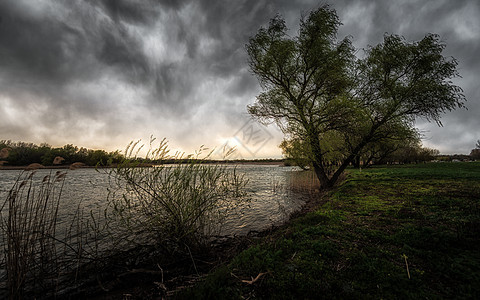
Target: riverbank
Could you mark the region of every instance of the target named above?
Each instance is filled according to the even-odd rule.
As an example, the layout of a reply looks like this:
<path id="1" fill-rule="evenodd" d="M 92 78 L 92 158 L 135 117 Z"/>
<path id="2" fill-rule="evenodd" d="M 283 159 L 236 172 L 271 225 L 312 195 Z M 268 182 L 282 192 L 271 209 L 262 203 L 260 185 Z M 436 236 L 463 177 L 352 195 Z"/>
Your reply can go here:
<path id="1" fill-rule="evenodd" d="M 83 164 L 76 163 L 69 165 L 61 165 L 45 166 L 38 164 L 34 164 L 33 168 L 31 165 L 18 166 L 0 165 L 0 170 L 30 170 L 34 168 L 37 169 L 72 169 L 72 165 L 74 169 L 83 168 L 115 168 L 119 165 L 115 164 L 106 166 L 101 165 L 93 166 Z M 284 160 L 202 160 L 201 163 L 206 164 L 217 164 L 240 165 L 264 165 L 281 166 L 285 166 Z M 138 165 L 140 167 L 151 167 L 159 164 L 147 163 L 143 163 Z M 169 161 L 168 164 L 179 163 L 174 161 Z"/>
<path id="2" fill-rule="evenodd" d="M 78 268 L 72 284 L 62 285 L 56 295 L 58 299 L 154 299 L 168 298 L 193 299 L 287 298 L 291 299 L 324 298 L 478 298 L 480 282 L 480 241 L 476 230 L 480 224 L 480 163 L 437 163 L 433 164 L 380 167 L 361 170 L 349 170 L 346 179 L 333 190 L 313 197 L 300 213 L 296 213 L 287 224 L 240 237 L 236 236 L 217 241 L 211 248 L 201 249 L 156 246 L 138 247 L 129 251 L 104 256 Z M 288 182 L 297 186 L 310 182 L 310 177 Z"/>
<path id="3" fill-rule="evenodd" d="M 288 224 L 257 241 L 230 261 L 209 274 L 203 281 L 177 295 L 180 299 L 228 299 L 255 298 L 265 299 L 364 298 L 480 298 L 480 239 L 478 232 L 480 221 L 480 163 L 438 163 L 432 164 L 380 167 L 361 170 L 352 170 L 343 184 L 326 195 L 328 201 L 307 214 L 297 217 Z"/>
<path id="4" fill-rule="evenodd" d="M 43 268 L 46 255 L 39 254 L 32 259 L 25 276 L 29 281 L 22 287 L 25 297 L 44 299 L 54 295 L 58 298 L 91 298 L 98 295 L 107 297 L 120 289 L 128 288 L 125 293 L 139 294 L 138 289 L 159 291 L 154 283 L 162 281 L 169 296 L 179 287 L 191 285 L 191 280 L 198 280 L 219 263 L 224 263 L 241 250 L 261 233 L 244 235 L 253 230 L 259 231 L 284 222 L 290 213 L 299 209 L 305 201 L 301 193 L 287 190 L 292 181 L 306 190 L 310 179 L 293 167 L 261 166 L 238 166 L 235 170 L 248 180 L 248 193 L 243 202 L 231 200 L 232 207 L 222 221 L 223 225 L 215 232 L 222 237 L 216 237 L 213 247 L 198 247 L 206 243 L 179 243 L 175 236 L 158 241 L 153 233 L 149 239 L 141 240 L 129 230 L 116 226 L 108 202 L 112 199 L 111 188 L 118 192 L 116 199 L 121 199 L 122 189 L 113 184 L 111 173 L 107 171 L 98 172 L 94 169 L 85 168 L 68 173 L 45 169 L 38 170 L 34 173 L 0 170 L 0 196 L 7 201 L 2 212 L 3 221 L 7 222 L 12 202 L 25 208 L 24 203 L 36 203 L 47 197 L 59 201 L 54 220 L 60 220 L 55 230 L 60 234 L 50 240 L 60 242 L 53 245 L 55 253 L 48 262 L 49 269 Z M 5 258 L 0 266 L 0 298 L 8 296 L 8 287 L 12 286 L 5 271 L 7 267 Z M 31 182 L 38 193 L 26 193 Z M 136 233 L 147 233 L 142 226 L 135 226 Z M 8 236 L 9 229 L 4 225 L 1 230 Z M 39 238 L 32 245 L 39 245 L 44 240 Z M 35 232 L 36 226 L 26 232 Z M 41 192 L 41 186 L 48 192 Z M 48 179 L 57 184 L 49 184 Z M 62 176 L 60 182 L 56 176 Z M 230 173 L 233 168 L 226 168 Z M 153 244 L 157 247 L 145 246 Z M 48 217 L 53 214 L 43 214 Z"/>

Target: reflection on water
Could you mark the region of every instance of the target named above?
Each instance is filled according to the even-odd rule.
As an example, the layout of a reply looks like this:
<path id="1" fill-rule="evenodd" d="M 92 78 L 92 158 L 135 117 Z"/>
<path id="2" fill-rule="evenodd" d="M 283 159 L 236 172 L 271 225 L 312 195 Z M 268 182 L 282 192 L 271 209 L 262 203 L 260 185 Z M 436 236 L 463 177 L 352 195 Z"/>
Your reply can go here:
<path id="1" fill-rule="evenodd" d="M 286 220 L 291 213 L 299 209 L 305 201 L 303 197 L 298 193 L 294 193 L 287 189 L 288 178 L 290 173 L 298 170 L 293 167 L 283 167 L 268 165 L 244 165 L 238 167 L 238 171 L 245 174 L 249 181 L 246 188 L 251 200 L 245 203 L 241 203 L 227 219 L 224 228 L 224 234 L 245 234 L 252 230 L 261 230 L 275 224 L 277 225 Z"/>
<path id="2" fill-rule="evenodd" d="M 238 173 L 244 174 L 248 181 L 246 188 L 250 201 L 241 203 L 237 205 L 232 200 L 230 209 L 232 212 L 226 219 L 222 229 L 223 234 L 236 235 L 245 234 L 252 230 L 261 230 L 283 221 L 293 212 L 299 209 L 304 202 L 304 198 L 299 194 L 287 189 L 287 181 L 289 174 L 298 170 L 294 167 L 282 167 L 274 165 L 240 165 L 236 167 Z M 69 170 L 63 188 L 59 216 L 59 227 L 70 222 L 80 206 L 85 211 L 102 211 L 106 207 L 109 183 L 108 170 L 98 170 L 87 168 L 84 169 Z M 7 196 L 9 191 L 22 171 L 14 170 L 0 170 L 0 199 L 3 203 Z M 55 170 L 42 169 L 37 171 L 35 178 L 39 180 Z"/>

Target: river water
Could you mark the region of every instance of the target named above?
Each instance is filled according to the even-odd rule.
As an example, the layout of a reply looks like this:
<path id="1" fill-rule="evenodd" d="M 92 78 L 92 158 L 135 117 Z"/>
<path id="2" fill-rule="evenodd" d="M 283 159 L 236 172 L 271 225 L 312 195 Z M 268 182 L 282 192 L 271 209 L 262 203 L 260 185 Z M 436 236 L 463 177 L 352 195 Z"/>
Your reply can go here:
<path id="1" fill-rule="evenodd" d="M 238 205 L 233 210 L 233 214 L 227 217 L 222 229 L 223 234 L 234 235 L 241 235 L 253 230 L 258 231 L 285 221 L 291 213 L 299 209 L 305 201 L 302 195 L 290 191 L 287 187 L 289 177 L 299 170 L 294 167 L 288 167 L 273 165 L 237 165 L 237 173 L 244 174 L 248 181 L 246 188 L 249 201 Z M 68 170 L 61 196 L 58 219 L 60 227 L 64 223 L 68 223 L 76 212 L 79 206 L 86 212 L 92 211 L 96 212 L 103 211 L 107 202 L 109 182 L 108 171 L 88 168 L 73 170 Z M 2 205 L 15 182 L 22 171 L 16 170 L 0 170 L 0 200 Z M 55 170 L 41 169 L 36 171 L 35 178 L 40 181 L 45 175 L 57 172 Z"/>
<path id="2" fill-rule="evenodd" d="M 65 274 L 74 273 L 78 264 L 88 262 L 90 258 L 100 257 L 112 249 L 119 249 L 111 246 L 117 242 L 123 243 L 133 235 L 123 234 L 119 231 L 111 232 L 90 230 L 91 221 L 88 226 L 81 225 L 83 229 L 75 231 L 73 235 L 67 232 L 75 221 L 95 216 L 98 226 L 105 210 L 108 206 L 109 190 L 112 186 L 108 168 L 97 170 L 90 168 L 73 170 L 59 170 L 67 173 L 61 191 L 57 221 L 56 241 L 66 241 L 57 245 L 57 255 L 52 259 L 64 270 Z M 306 200 L 304 194 L 294 192 L 288 187 L 291 178 L 301 173 L 297 168 L 272 165 L 237 165 L 236 170 L 237 174 L 244 175 L 248 182 L 245 188 L 248 201 L 226 201 L 230 213 L 226 217 L 220 231 L 220 236 L 244 235 L 251 231 L 259 231 L 284 222 L 292 212 L 299 210 Z M 8 205 L 7 201 L 9 192 L 21 176 L 30 174 L 17 170 L 0 170 L 0 219 L 1 223 L 0 250 L 0 298 L 7 296 L 6 279 L 7 272 L 4 257 L 4 250 L 6 246 L 5 227 L 8 214 Z M 53 176 L 58 170 L 39 169 L 35 171 L 33 182 L 37 192 L 44 177 L 48 175 Z M 68 293 L 68 289 L 78 283 L 71 283 L 68 275 L 58 279 L 61 287 L 66 289 L 62 293 Z M 32 275 L 28 285 L 35 291 L 36 275 Z M 83 256 L 76 258 L 81 248 Z M 32 274 L 36 274 L 37 269 L 33 269 Z M 23 194 L 19 199 L 26 199 Z M 123 245 L 131 245 L 130 241 Z M 56 188 L 62 186 L 57 183 Z"/>

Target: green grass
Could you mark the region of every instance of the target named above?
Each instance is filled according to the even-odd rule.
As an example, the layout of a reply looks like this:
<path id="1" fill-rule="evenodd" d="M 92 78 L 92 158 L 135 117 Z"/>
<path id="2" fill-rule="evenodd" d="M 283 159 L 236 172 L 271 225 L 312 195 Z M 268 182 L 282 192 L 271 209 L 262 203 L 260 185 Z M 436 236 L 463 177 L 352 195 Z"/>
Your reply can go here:
<path id="1" fill-rule="evenodd" d="M 350 170 L 345 182 L 327 196 L 330 200 L 315 211 L 294 220 L 282 228 L 241 253 L 232 261 L 209 275 L 206 280 L 178 296 L 182 298 L 232 299 L 246 297 L 268 299 L 369 298 L 381 299 L 436 298 L 480 298 L 480 184 L 480 163 L 434 163 L 419 165 L 378 167 L 361 170 Z M 251 284 L 242 282 L 256 277 L 260 273 L 267 273 Z"/>

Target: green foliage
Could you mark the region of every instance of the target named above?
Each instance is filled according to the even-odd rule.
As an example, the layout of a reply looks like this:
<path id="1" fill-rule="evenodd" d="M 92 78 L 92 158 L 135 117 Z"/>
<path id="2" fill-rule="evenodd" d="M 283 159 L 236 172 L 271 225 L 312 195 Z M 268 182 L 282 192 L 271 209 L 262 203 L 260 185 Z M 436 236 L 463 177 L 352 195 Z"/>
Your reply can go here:
<path id="1" fill-rule="evenodd" d="M 291 158 L 299 159 L 302 165 L 312 165 L 321 184 L 326 187 L 333 186 L 348 165 L 371 151 L 390 151 L 387 146 L 389 140 L 409 141 L 414 137 L 413 122 L 417 116 L 439 123 L 441 114 L 463 106 L 465 98 L 460 87 L 454 85 L 450 79 L 457 77 L 456 60 L 442 55 L 445 46 L 437 35 L 428 34 L 419 42 L 409 42 L 397 35 L 385 35 L 383 42 L 366 50 L 364 59 L 357 59 L 349 37 L 338 41 L 336 35 L 340 22 L 334 10 L 326 4 L 302 18 L 297 36 L 289 37 L 284 20 L 278 16 L 270 21 L 268 28 L 262 28 L 251 38 L 246 46 L 251 71 L 255 74 L 264 90 L 248 108 L 249 113 L 263 122 L 275 121 L 287 136 L 284 151 Z M 299 155 L 295 147 L 305 152 Z M 304 163 L 305 157 L 310 162 Z"/>
<path id="2" fill-rule="evenodd" d="M 315 211 L 293 220 L 287 225 L 237 256 L 228 266 L 230 273 L 222 269 L 223 283 L 222 290 L 238 290 L 244 298 L 275 299 L 361 299 L 478 298 L 480 294 L 480 256 L 478 252 L 480 241 L 477 231 L 480 221 L 480 163 L 431 163 L 418 165 L 381 167 L 350 171 L 346 180 L 336 191 L 331 191 L 326 202 Z M 252 285 L 241 281 L 254 279 L 259 273 L 266 273 Z M 200 284 L 196 289 L 202 295 L 209 289 L 207 285 Z"/>
<path id="3" fill-rule="evenodd" d="M 458 76 L 456 69 L 457 64 L 456 60 L 444 57 L 442 53 L 446 45 L 440 41 L 440 36 L 433 34 L 427 34 L 421 41 L 412 43 L 408 42 L 404 38 L 397 35 L 384 35 L 384 42 L 367 50 L 367 57 L 360 61 L 360 68 L 363 84 L 370 83 L 369 89 L 362 89 L 362 98 L 367 99 L 370 107 L 374 109 L 381 119 L 410 118 L 417 116 L 440 122 L 440 114 L 463 106 L 464 97 L 461 88 L 452 84 L 448 80 Z"/>
<path id="4" fill-rule="evenodd" d="M 438 150 L 425 147 L 422 147 L 421 143 L 419 139 L 412 139 L 408 141 L 399 141 L 399 143 L 378 160 L 374 160 L 373 162 L 382 164 L 389 163 L 399 163 L 404 164 L 424 162 L 428 162 L 434 160 L 439 154 Z"/>
<path id="5" fill-rule="evenodd" d="M 36 145 L 32 143 L 16 142 L 2 140 L 0 143 L 0 150 L 5 149 L 0 155 L 0 160 L 5 160 L 8 165 L 13 166 L 25 166 L 34 163 L 39 163 L 45 166 L 49 166 L 57 164 L 69 165 L 76 162 L 83 163 L 90 166 L 95 166 L 99 165 L 103 166 L 120 163 L 124 157 L 117 151 L 108 153 L 103 150 L 94 150 L 82 148 L 69 144 L 58 148 L 54 148 L 47 144 Z"/>
<path id="6" fill-rule="evenodd" d="M 293 139 L 289 140 L 285 139 L 279 146 L 287 160 L 291 160 L 298 166 L 304 170 L 309 169 L 310 165 L 310 160 L 308 156 L 309 150 L 308 145 L 303 141 L 299 139 Z"/>
<path id="7" fill-rule="evenodd" d="M 476 160 L 480 159 L 480 149 L 472 149 L 471 153 L 470 154 L 471 158 L 475 159 Z"/>
<path id="8" fill-rule="evenodd" d="M 470 154 L 470 157 L 476 160 L 480 159 L 480 140 L 478 140 L 476 144 L 476 148 L 474 150 L 473 148 Z"/>

